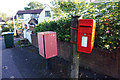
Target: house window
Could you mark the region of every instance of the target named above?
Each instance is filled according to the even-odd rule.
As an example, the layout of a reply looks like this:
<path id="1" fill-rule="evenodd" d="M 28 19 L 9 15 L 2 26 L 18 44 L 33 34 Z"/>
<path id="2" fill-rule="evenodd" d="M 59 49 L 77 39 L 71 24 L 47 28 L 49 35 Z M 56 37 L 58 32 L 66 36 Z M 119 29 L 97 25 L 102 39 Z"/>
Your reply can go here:
<path id="1" fill-rule="evenodd" d="M 31 14 L 31 17 L 34 18 L 38 18 L 38 14 Z"/>
<path id="2" fill-rule="evenodd" d="M 50 11 L 45 11 L 45 17 L 50 17 L 51 16 Z"/>
<path id="3" fill-rule="evenodd" d="M 23 13 L 22 15 L 18 15 L 18 16 L 20 19 L 24 19 Z"/>

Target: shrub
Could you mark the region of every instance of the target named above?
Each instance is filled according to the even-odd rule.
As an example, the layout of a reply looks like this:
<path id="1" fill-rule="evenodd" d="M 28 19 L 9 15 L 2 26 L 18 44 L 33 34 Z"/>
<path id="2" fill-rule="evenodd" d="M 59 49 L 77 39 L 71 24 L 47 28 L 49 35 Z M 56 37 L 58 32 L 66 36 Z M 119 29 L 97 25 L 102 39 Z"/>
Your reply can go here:
<path id="1" fill-rule="evenodd" d="M 113 50 L 117 49 L 118 46 L 120 46 L 120 27 L 119 29 L 120 23 L 120 12 L 119 14 L 120 8 L 120 2 L 110 2 L 106 3 L 102 3 L 100 4 L 96 3 L 92 5 L 97 5 L 96 9 L 96 13 L 94 13 L 88 10 L 87 12 L 88 13 L 83 16 L 85 20 L 86 19 L 91 18 L 91 19 L 95 19 L 96 21 L 96 28 L 95 43 L 95 47 L 100 48 L 108 49 L 109 50 Z M 90 12 L 92 13 L 89 13 Z M 92 16 L 93 15 L 95 16 Z"/>
<path id="2" fill-rule="evenodd" d="M 4 27 L 2 31 L 2 32 L 6 32 L 11 31 L 9 32 L 14 32 L 14 25 L 12 24 L 8 24 L 8 27 Z M 16 22 L 15 26 L 17 29 L 23 27 L 21 25 L 23 24 L 17 24 Z"/>
<path id="3" fill-rule="evenodd" d="M 61 40 L 68 41 L 70 40 L 70 31 L 71 19 L 69 18 L 61 18 L 61 19 L 54 21 L 46 21 L 39 24 L 35 29 L 35 33 L 40 32 L 49 31 L 53 31 L 57 32 L 57 38 Z"/>
<path id="4" fill-rule="evenodd" d="M 8 24 L 9 31 L 13 32 L 14 30 L 14 25 L 12 24 Z"/>
<path id="5" fill-rule="evenodd" d="M 111 50 L 115 50 L 119 45 L 120 47 L 120 13 L 119 15 L 120 2 L 116 3 L 103 3 L 103 5 L 107 5 L 104 7 L 102 7 L 106 9 L 107 10 L 102 9 L 101 13 L 97 16 L 96 17 L 97 22 L 96 27 L 97 25 L 96 30 L 96 34 L 95 38 L 96 36 L 95 46 L 98 47 Z M 110 7 L 106 7 L 108 4 L 109 6 Z"/>
<path id="6" fill-rule="evenodd" d="M 9 28 L 8 27 L 4 27 L 1 32 L 8 32 L 9 30 Z"/>
<path id="7" fill-rule="evenodd" d="M 120 12 L 119 14 L 120 8 L 120 2 L 113 3 L 111 2 L 109 3 L 93 4 L 90 5 L 97 5 L 97 7 L 95 8 L 99 9 L 94 11 L 94 10 L 89 8 L 87 12 L 84 14 L 83 18 L 86 19 L 95 19 L 96 21 L 96 28 L 95 43 L 95 47 L 100 48 L 111 50 L 113 50 L 117 49 L 118 46 L 120 46 Z M 57 38 L 61 40 L 68 41 L 70 41 L 70 29 L 71 19 L 69 18 L 61 18 L 61 19 L 54 21 L 43 22 L 38 25 L 35 29 L 36 34 L 38 32 L 49 31 L 53 31 L 57 32 Z M 109 5 L 109 7 L 106 6 Z"/>

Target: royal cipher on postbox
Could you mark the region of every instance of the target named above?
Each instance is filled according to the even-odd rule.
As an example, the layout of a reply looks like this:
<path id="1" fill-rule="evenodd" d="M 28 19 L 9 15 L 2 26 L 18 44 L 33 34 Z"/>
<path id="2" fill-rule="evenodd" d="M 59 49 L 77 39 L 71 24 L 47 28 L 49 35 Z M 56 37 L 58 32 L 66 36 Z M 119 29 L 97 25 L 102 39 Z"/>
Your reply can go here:
<path id="1" fill-rule="evenodd" d="M 94 45 L 95 31 L 96 25 L 96 21 L 92 19 L 79 19 L 78 26 L 78 34 L 77 47 L 77 51 L 86 53 L 90 54 L 92 50 Z"/>

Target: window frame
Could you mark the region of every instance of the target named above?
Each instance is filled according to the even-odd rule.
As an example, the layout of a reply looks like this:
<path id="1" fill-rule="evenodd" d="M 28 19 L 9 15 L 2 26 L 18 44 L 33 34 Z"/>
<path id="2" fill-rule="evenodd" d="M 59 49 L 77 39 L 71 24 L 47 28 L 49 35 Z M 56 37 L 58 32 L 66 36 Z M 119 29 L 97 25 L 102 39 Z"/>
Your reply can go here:
<path id="1" fill-rule="evenodd" d="M 51 15 L 50 11 L 45 11 L 45 17 L 51 17 Z"/>
<path id="2" fill-rule="evenodd" d="M 22 14 L 20 14 L 19 13 L 18 18 L 23 19 L 24 19 L 24 15 Z"/>

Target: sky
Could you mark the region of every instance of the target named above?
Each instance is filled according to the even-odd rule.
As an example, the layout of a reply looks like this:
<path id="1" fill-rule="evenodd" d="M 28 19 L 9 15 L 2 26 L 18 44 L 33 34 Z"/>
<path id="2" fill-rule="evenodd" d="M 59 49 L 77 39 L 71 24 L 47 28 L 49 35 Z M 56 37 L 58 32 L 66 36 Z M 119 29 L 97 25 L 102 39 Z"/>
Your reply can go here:
<path id="1" fill-rule="evenodd" d="M 50 1 L 54 1 L 52 0 L 1 0 L 0 3 L 0 12 L 5 13 L 7 13 L 8 17 L 10 15 L 15 15 L 18 10 L 24 10 L 24 6 L 25 8 L 29 2 L 33 1 L 37 1 L 43 4 L 47 4 L 50 5 Z"/>

